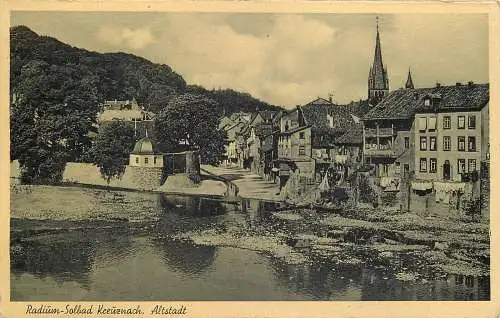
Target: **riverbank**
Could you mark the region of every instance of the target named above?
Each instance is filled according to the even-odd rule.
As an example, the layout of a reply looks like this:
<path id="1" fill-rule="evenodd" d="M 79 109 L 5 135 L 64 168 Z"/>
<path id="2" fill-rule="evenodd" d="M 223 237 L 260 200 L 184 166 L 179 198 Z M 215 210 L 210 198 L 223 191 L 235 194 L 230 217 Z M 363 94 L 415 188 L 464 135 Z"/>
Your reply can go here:
<path id="1" fill-rule="evenodd" d="M 234 167 L 229 168 L 223 167 L 218 167 L 207 165 L 202 165 L 201 167 L 202 171 L 206 171 L 208 173 L 226 180 L 238 187 L 238 196 L 249 199 L 256 199 L 270 201 L 283 201 L 280 194 L 279 184 L 265 180 L 260 176 L 253 173 L 246 169 Z"/>
<path id="2" fill-rule="evenodd" d="M 80 186 L 82 187 L 100 189 L 109 189 L 115 191 L 139 191 L 162 192 L 172 194 L 203 195 L 216 196 L 224 197 L 227 193 L 227 188 L 224 182 L 213 178 L 210 174 L 202 173 L 200 175 L 201 179 L 199 183 L 193 183 L 186 174 L 178 174 L 169 176 L 162 186 L 145 189 L 138 187 L 133 177 L 130 173 L 126 174 L 119 179 L 112 179 L 109 185 L 102 177 L 99 172 L 98 168 L 92 165 L 83 163 L 68 163 L 63 175 L 62 181 L 66 185 Z M 20 170 L 18 161 L 14 161 L 10 163 L 10 184 L 20 186 Z"/>

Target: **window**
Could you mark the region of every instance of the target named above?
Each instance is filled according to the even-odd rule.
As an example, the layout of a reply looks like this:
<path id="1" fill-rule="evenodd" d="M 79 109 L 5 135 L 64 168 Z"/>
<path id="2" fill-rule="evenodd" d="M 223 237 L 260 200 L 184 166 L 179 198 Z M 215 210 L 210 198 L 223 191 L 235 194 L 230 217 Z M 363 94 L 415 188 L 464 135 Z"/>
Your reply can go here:
<path id="1" fill-rule="evenodd" d="M 420 172 L 426 172 L 427 170 L 427 159 L 425 158 L 420 158 Z"/>
<path id="2" fill-rule="evenodd" d="M 474 136 L 469 136 L 468 139 L 468 151 L 471 152 L 475 152 L 476 150 L 476 137 Z"/>
<path id="3" fill-rule="evenodd" d="M 468 162 L 468 171 L 471 172 L 476 171 L 476 159 L 469 159 Z"/>
<path id="4" fill-rule="evenodd" d="M 449 136 L 444 136 L 443 139 L 443 150 L 446 151 L 450 151 L 451 149 L 451 137 Z"/>
<path id="5" fill-rule="evenodd" d="M 136 164 L 139 164 L 139 158 L 137 156 L 135 162 L 136 160 Z"/>
<path id="6" fill-rule="evenodd" d="M 147 164 L 148 164 L 149 159 L 148 161 L 148 159 L 150 158 L 146 157 L 144 159 L 144 163 Z"/>
<path id="7" fill-rule="evenodd" d="M 436 129 L 436 117 L 429 117 L 428 122 L 428 127 L 429 131 L 435 131 Z"/>
<path id="8" fill-rule="evenodd" d="M 465 116 L 458 116 L 458 121 L 457 125 L 458 129 L 465 129 Z"/>
<path id="9" fill-rule="evenodd" d="M 465 136 L 458 136 L 458 151 L 465 151 Z"/>
<path id="10" fill-rule="evenodd" d="M 436 151 L 437 146 L 436 145 L 436 138 L 435 136 L 431 136 L 429 142 L 429 150 L 434 151 Z"/>
<path id="11" fill-rule="evenodd" d="M 410 138 L 408 137 L 404 137 L 404 145 L 405 149 L 408 149 L 410 146 Z"/>
<path id="12" fill-rule="evenodd" d="M 425 117 L 422 117 L 418 118 L 418 127 L 419 131 L 426 131 L 427 127 L 427 118 Z"/>
<path id="13" fill-rule="evenodd" d="M 449 116 L 444 116 L 443 119 L 443 129 L 451 129 L 451 117 Z"/>
<path id="14" fill-rule="evenodd" d="M 299 135 L 300 140 L 301 139 L 305 139 L 305 132 L 300 132 Z"/>
<path id="15" fill-rule="evenodd" d="M 437 159 L 435 158 L 430 158 L 429 163 L 429 172 L 432 173 L 436 173 L 437 169 Z"/>
<path id="16" fill-rule="evenodd" d="M 468 116 L 468 128 L 471 129 L 475 129 L 476 127 L 476 117 L 475 115 L 472 115 Z"/>
<path id="17" fill-rule="evenodd" d="M 395 165 L 396 173 L 399 174 L 401 173 L 401 166 L 399 162 L 396 162 L 396 167 Z"/>
<path id="18" fill-rule="evenodd" d="M 299 155 L 301 156 L 305 156 L 305 147 L 303 146 L 299 146 Z"/>
<path id="19" fill-rule="evenodd" d="M 465 173 L 466 165 L 465 159 L 458 159 L 458 173 L 460 174 Z"/>
<path id="20" fill-rule="evenodd" d="M 157 162 L 157 157 L 154 157 L 153 163 L 156 164 Z"/>
<path id="21" fill-rule="evenodd" d="M 420 150 L 427 150 L 427 137 L 420 137 Z"/>

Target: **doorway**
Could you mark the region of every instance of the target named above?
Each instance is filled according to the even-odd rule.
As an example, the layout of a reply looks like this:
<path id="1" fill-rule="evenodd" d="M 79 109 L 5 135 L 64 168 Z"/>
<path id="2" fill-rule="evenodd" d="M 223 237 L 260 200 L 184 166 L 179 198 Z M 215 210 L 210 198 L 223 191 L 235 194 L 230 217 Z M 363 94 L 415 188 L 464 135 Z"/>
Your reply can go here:
<path id="1" fill-rule="evenodd" d="M 443 167 L 443 179 L 446 180 L 450 180 L 451 176 L 451 169 L 450 164 L 448 160 L 445 160 Z"/>

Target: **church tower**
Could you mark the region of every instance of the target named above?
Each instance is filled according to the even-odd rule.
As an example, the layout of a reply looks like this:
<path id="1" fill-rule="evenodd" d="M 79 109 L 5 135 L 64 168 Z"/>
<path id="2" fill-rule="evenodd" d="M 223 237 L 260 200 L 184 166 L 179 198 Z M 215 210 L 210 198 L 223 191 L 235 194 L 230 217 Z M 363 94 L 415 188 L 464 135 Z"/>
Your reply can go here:
<path id="1" fill-rule="evenodd" d="M 405 86 L 406 89 L 414 89 L 414 86 L 411 73 L 411 72 L 410 68 L 408 71 L 408 75 L 407 80 Z"/>
<path id="2" fill-rule="evenodd" d="M 376 42 L 374 58 L 373 64 L 370 70 L 368 80 L 368 100 L 371 106 L 377 105 L 388 93 L 389 91 L 389 84 L 388 80 L 387 71 L 383 63 L 382 58 L 378 20 L 378 16 L 376 19 L 377 34 L 376 32 Z"/>

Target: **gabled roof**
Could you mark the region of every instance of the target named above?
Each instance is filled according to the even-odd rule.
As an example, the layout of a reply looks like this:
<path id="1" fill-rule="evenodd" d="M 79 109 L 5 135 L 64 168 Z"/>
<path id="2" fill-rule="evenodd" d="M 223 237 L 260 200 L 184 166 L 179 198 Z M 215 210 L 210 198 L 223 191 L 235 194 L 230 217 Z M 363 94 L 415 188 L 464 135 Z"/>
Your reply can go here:
<path id="1" fill-rule="evenodd" d="M 323 133 L 337 133 L 344 132 L 351 126 L 354 121 L 349 111 L 349 107 L 342 105 L 335 105 L 327 101 L 327 103 L 318 104 L 320 103 L 310 103 L 302 107 L 301 107 L 306 124 L 311 125 L 313 131 Z M 333 126 L 331 126 L 328 117 L 329 115 L 333 117 Z"/>
<path id="2" fill-rule="evenodd" d="M 363 116 L 363 120 L 388 119 L 411 119 L 417 111 L 421 112 L 438 111 L 467 110 L 475 110 L 480 109 L 488 103 L 489 99 L 489 84 L 463 84 L 465 85 L 443 86 L 439 86 L 431 88 L 405 89 L 399 89 L 388 94 L 382 101 Z M 432 104 L 425 107 L 424 100 L 432 96 L 437 97 L 441 97 L 436 109 Z"/>
<path id="3" fill-rule="evenodd" d="M 278 112 L 279 111 L 263 110 L 265 111 L 261 111 L 254 113 L 252 113 L 251 120 L 250 118 L 249 124 L 252 125 L 256 118 L 260 116 L 262 118 L 262 122 L 267 122 L 265 123 L 272 121 L 274 117 Z"/>
<path id="4" fill-rule="evenodd" d="M 318 98 L 312 101 L 305 105 L 324 105 L 328 104 L 329 105 L 333 105 L 333 103 L 332 102 L 320 97 L 318 97 Z"/>

